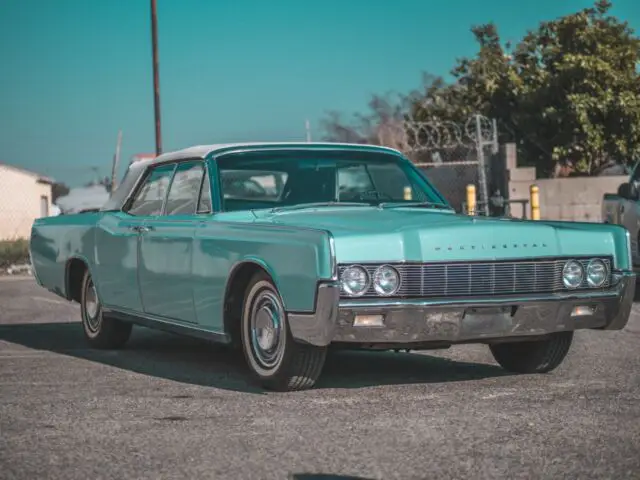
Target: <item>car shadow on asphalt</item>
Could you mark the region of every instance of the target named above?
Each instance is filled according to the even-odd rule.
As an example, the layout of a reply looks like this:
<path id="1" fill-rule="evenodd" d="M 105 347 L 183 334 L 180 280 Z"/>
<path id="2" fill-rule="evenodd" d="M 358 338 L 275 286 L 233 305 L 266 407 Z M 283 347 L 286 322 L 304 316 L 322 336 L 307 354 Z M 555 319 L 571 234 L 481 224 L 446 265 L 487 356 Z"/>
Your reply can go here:
<path id="1" fill-rule="evenodd" d="M 257 394 L 266 392 L 251 381 L 242 353 L 195 338 L 180 336 L 136 326 L 130 340 L 123 350 L 98 350 L 87 347 L 79 322 L 52 323 L 0 325 L 0 339 L 33 349 L 47 351 L 83 359 L 142 374 L 189 384 Z M 461 362 L 433 356 L 407 353 L 380 352 L 336 351 L 329 354 L 323 372 L 315 388 L 360 388 L 383 385 L 427 383 L 458 382 L 509 375 L 496 365 Z"/>

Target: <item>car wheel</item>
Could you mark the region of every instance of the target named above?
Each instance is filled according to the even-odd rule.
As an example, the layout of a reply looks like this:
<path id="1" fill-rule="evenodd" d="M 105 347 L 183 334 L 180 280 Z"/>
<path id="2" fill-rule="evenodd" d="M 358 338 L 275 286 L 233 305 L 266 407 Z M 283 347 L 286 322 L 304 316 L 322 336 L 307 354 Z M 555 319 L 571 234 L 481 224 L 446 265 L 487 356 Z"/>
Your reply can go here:
<path id="1" fill-rule="evenodd" d="M 282 391 L 303 390 L 313 387 L 323 368 L 327 352 L 327 348 L 300 344 L 294 341 L 289 329 L 282 301 L 274 284 L 266 274 L 260 272 L 254 276 L 246 291 L 244 300 L 241 332 L 243 350 L 248 366 L 263 387 L 272 390 Z"/>
<path id="2" fill-rule="evenodd" d="M 92 347 L 106 349 L 117 349 L 122 347 L 126 343 L 130 336 L 133 324 L 108 317 L 104 315 L 94 282 L 88 270 L 86 270 L 83 280 L 81 298 L 81 315 L 83 331 L 86 339 Z"/>
<path id="3" fill-rule="evenodd" d="M 553 333 L 547 339 L 536 341 L 527 341 L 489 345 L 495 360 L 506 370 L 515 373 L 546 373 L 552 371 L 560 365 L 568 354 L 573 338 L 573 331 Z"/>

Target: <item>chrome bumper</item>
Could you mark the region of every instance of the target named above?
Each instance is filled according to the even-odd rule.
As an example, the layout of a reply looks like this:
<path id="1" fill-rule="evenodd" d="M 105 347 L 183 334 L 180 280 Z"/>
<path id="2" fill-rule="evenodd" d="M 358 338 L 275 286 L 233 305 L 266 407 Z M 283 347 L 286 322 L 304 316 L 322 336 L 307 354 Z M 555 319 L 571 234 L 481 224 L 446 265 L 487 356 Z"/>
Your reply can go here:
<path id="1" fill-rule="evenodd" d="M 560 331 L 583 329 L 621 330 L 627 324 L 635 294 L 636 274 L 623 271 L 617 284 L 607 291 L 570 293 L 477 299 L 433 300 L 340 300 L 338 285 L 326 284 L 319 286 L 316 298 L 316 309 L 314 313 L 287 313 L 292 336 L 299 342 L 319 346 L 340 342 L 367 344 L 383 343 L 388 344 L 439 343 L 484 342 L 500 338 L 538 336 Z M 355 315 L 375 315 L 384 314 L 384 327 L 354 326 L 353 322 Z M 571 316 L 575 307 L 588 307 L 592 312 L 585 315 Z"/>

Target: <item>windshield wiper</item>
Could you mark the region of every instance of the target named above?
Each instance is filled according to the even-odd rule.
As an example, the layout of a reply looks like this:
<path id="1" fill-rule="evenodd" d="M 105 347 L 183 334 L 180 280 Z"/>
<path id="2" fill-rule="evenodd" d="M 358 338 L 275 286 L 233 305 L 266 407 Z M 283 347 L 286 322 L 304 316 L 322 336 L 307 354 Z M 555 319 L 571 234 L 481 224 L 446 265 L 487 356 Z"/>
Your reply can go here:
<path id="1" fill-rule="evenodd" d="M 454 209 L 450 206 L 445 204 L 426 201 L 421 202 L 383 202 L 378 204 L 379 209 L 380 208 L 408 207 L 419 207 L 436 208 L 450 210 Z"/>
<path id="2" fill-rule="evenodd" d="M 283 206 L 275 207 L 271 209 L 271 213 L 286 210 L 293 210 L 325 206 L 372 206 L 372 203 L 362 202 L 346 202 L 328 201 L 326 202 L 314 202 Z"/>

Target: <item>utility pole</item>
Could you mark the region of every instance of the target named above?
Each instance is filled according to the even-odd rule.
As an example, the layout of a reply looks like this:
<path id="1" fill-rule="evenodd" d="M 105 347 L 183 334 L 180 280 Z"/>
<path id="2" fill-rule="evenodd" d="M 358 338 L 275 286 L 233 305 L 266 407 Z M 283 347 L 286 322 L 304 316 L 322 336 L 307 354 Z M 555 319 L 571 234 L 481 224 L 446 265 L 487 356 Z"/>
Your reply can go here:
<path id="1" fill-rule="evenodd" d="M 118 135 L 115 154 L 114 155 L 112 164 L 111 181 L 111 194 L 116 188 L 116 181 L 117 169 L 119 161 L 120 155 L 120 151 L 122 139 L 122 132 L 123 131 L 119 130 Z"/>
<path id="2" fill-rule="evenodd" d="M 160 155 L 162 152 L 161 125 L 160 102 L 159 71 L 157 36 L 157 0 L 151 0 L 151 15 L 152 37 L 153 67 L 154 95 L 155 136 L 156 150 L 156 155 Z"/>
<path id="3" fill-rule="evenodd" d="M 305 122 L 306 136 L 306 140 L 309 144 L 311 141 L 310 123 L 309 121 L 307 118 Z"/>

